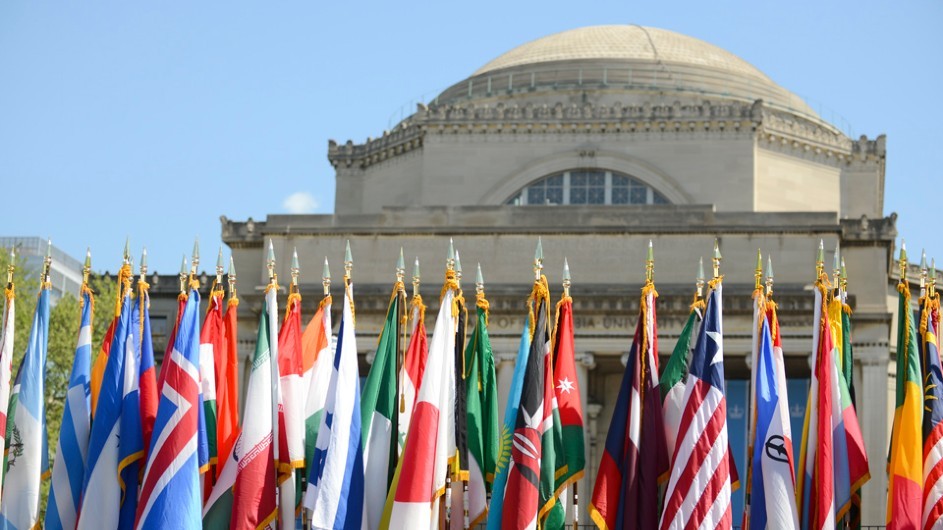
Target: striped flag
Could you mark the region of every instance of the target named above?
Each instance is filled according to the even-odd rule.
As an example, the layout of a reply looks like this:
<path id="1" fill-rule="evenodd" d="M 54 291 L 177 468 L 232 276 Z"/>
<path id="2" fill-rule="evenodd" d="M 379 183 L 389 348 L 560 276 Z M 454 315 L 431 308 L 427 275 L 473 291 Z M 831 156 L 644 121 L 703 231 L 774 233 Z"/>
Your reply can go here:
<path id="1" fill-rule="evenodd" d="M 400 374 L 402 401 L 400 408 L 399 431 L 399 439 L 400 453 L 403 450 L 410 423 L 412 413 L 427 361 L 428 351 L 427 335 L 424 320 L 426 308 L 418 292 L 411 298 L 412 326 L 411 333 Z"/>
<path id="2" fill-rule="evenodd" d="M 90 404 L 92 415 L 92 419 L 94 420 L 103 377 L 114 335 L 120 315 L 120 307 L 119 307 L 104 335 L 97 355 L 92 363 L 90 385 Z M 119 280 L 119 305 L 120 299 L 121 284 Z"/>
<path id="3" fill-rule="evenodd" d="M 331 317 L 332 297 L 328 294 L 322 300 L 316 313 L 309 322 L 302 336 L 302 346 L 305 369 L 306 400 L 305 405 L 305 455 L 306 477 L 312 476 L 315 450 L 324 407 L 327 399 L 327 394 L 333 367 L 333 353 L 331 349 L 332 327 Z"/>
<path id="4" fill-rule="evenodd" d="M 208 495 L 215 479 L 218 456 L 217 417 L 217 383 L 216 379 L 217 363 L 217 357 L 223 354 L 223 337 L 222 310 L 224 293 L 221 287 L 214 282 L 210 292 L 206 313 L 200 333 L 199 358 L 200 377 L 202 397 L 202 406 L 205 428 L 207 448 L 207 462 L 210 468 L 205 478 L 206 487 L 203 494 Z"/>
<path id="5" fill-rule="evenodd" d="M 0 527 L 7 529 L 31 529 L 39 524 L 41 482 L 48 470 L 48 451 L 44 400 L 49 317 L 49 285 L 44 282 L 39 294 L 26 352 L 18 370 L 9 407 L 7 473 L 3 486 L 3 494 L 0 503 Z"/>
<path id="6" fill-rule="evenodd" d="M 565 458 L 563 444 L 563 434 L 558 403 L 555 388 L 553 368 L 554 362 L 551 346 L 551 332 L 548 312 L 546 335 L 541 339 L 545 345 L 543 356 L 543 384 L 544 422 L 541 428 L 541 447 L 538 513 L 538 523 L 541 528 L 549 530 L 561 530 L 565 526 L 566 510 L 565 500 L 557 489 L 557 473 L 565 473 Z M 549 295 L 546 301 L 549 310 Z"/>
<path id="7" fill-rule="evenodd" d="M 732 528 L 731 499 L 731 456 L 728 446 L 723 350 L 722 301 L 722 285 L 718 282 L 709 294 L 703 322 L 698 334 L 684 395 L 681 421 L 671 466 L 671 473 L 666 491 L 660 526 L 663 530 L 670 528 L 702 527 L 728 529 Z"/>
<path id="8" fill-rule="evenodd" d="M 275 307 L 276 288 L 269 288 L 265 294 L 265 308 L 260 315 L 255 352 L 251 364 L 246 395 L 246 410 L 242 427 L 237 439 L 224 464 L 203 511 L 203 528 L 217 530 L 233 528 L 246 529 L 273 526 L 276 516 L 276 476 L 273 443 L 273 428 L 275 424 L 272 412 L 273 388 L 272 365 L 275 361 L 272 356 L 270 318 L 277 318 Z"/>
<path id="9" fill-rule="evenodd" d="M 512 437 L 520 405 L 520 398 L 523 386 L 524 376 L 530 353 L 531 339 L 530 330 L 533 329 L 529 319 L 525 319 L 525 323 L 521 337 L 504 416 L 503 424 L 501 430 L 495 479 L 492 489 L 493 493 L 489 508 L 487 523 L 487 530 L 500 530 L 502 522 L 505 492 L 508 480 L 511 460 L 512 444 Z M 528 300 L 528 307 L 529 311 L 534 307 L 533 300 Z"/>
<path id="10" fill-rule="evenodd" d="M 775 309 L 771 307 L 760 319 L 759 345 L 756 368 L 754 400 L 756 440 L 753 445 L 751 481 L 751 500 L 748 525 L 755 530 L 799 529 L 795 492 L 794 458 L 783 355 Z"/>
<path id="11" fill-rule="evenodd" d="M 343 311 L 326 403 L 319 428 L 312 473 L 308 478 L 308 488 L 303 505 L 311 511 L 311 527 L 317 529 L 360 529 L 362 520 L 364 504 L 364 474 L 359 372 L 354 322 L 352 286 L 348 281 L 346 286 Z"/>
<path id="12" fill-rule="evenodd" d="M 168 336 L 167 344 L 165 349 L 165 353 L 162 359 L 162 363 L 168 361 L 171 357 L 181 319 L 183 315 L 186 305 L 188 296 L 186 292 L 181 292 L 178 296 L 178 306 L 175 321 Z M 165 372 L 162 365 L 158 375 L 158 391 L 161 391 L 165 377 Z M 94 385 L 93 387 L 93 402 L 94 400 Z M 94 369 L 93 371 L 93 383 L 94 381 Z M 94 402 L 93 404 L 93 415 L 94 413 Z"/>
<path id="13" fill-rule="evenodd" d="M 533 295 L 535 312 L 532 317 L 534 319 L 532 340 L 525 370 L 517 415 L 515 419 L 507 484 L 503 493 L 502 528 L 510 530 L 537 528 L 540 497 L 540 487 L 542 466 L 543 434 L 552 427 L 552 403 L 546 403 L 545 380 L 545 358 L 549 354 L 548 307 L 549 299 L 545 278 L 535 284 Z"/>
<path id="14" fill-rule="evenodd" d="M 97 409 L 91 430 L 85 476 L 85 491 L 96 493 L 83 496 L 77 528 L 128 528 L 134 524 L 134 510 L 137 499 L 137 483 L 138 461 L 143 453 L 143 439 L 140 415 L 138 358 L 135 345 L 136 309 L 130 298 L 130 282 L 125 280 L 120 287 L 123 291 L 120 317 L 114 333 L 104 374 Z"/>
<path id="15" fill-rule="evenodd" d="M 668 458 L 657 371 L 657 318 L 655 306 L 656 293 L 653 284 L 648 284 L 643 290 L 640 306 L 640 315 L 616 403 L 596 481 L 589 510 L 592 519 L 600 529 L 654 529 L 658 523 L 659 486 L 668 470 Z"/>
<path id="16" fill-rule="evenodd" d="M 488 322 L 488 303 L 482 291 L 478 296 L 476 327 L 465 351 L 469 469 L 469 526 L 474 527 L 486 517 L 488 508 L 487 503 L 487 495 L 490 491 L 494 477 L 498 445 L 498 426 L 496 376 L 492 348 L 487 328 Z"/>
<path id="17" fill-rule="evenodd" d="M 888 463 L 887 528 L 891 530 L 918 528 L 921 523 L 923 508 L 922 498 L 923 484 L 923 443 L 922 430 L 924 406 L 924 389 L 921 376 L 921 369 L 909 284 L 903 279 L 898 285 L 899 297 L 897 347 L 896 407 L 891 437 Z"/>
<path id="18" fill-rule="evenodd" d="M 396 375 L 400 335 L 400 316 L 404 295 L 401 283 L 397 283 L 391 296 L 385 321 L 378 343 L 374 360 L 363 389 L 361 405 L 361 419 L 364 456 L 365 489 L 364 493 L 365 511 L 365 527 L 372 530 L 379 528 L 386 499 L 398 459 L 397 420 L 397 384 Z"/>
<path id="19" fill-rule="evenodd" d="M 405 445 L 387 501 L 382 527 L 422 530 L 439 528 L 439 497 L 444 494 L 446 475 L 451 458 L 455 455 L 454 410 L 455 392 L 454 369 L 455 341 L 457 325 L 456 284 L 454 279 L 448 278 L 444 287 L 424 373 L 417 397 Z"/>
<path id="20" fill-rule="evenodd" d="M 923 491 L 922 528 L 928 530 L 943 527 L 943 373 L 938 345 L 938 338 L 940 319 L 938 297 L 926 297 L 924 301 L 921 318 L 921 340 L 924 362 L 924 379 L 926 392 L 925 401 L 925 412 L 923 420 L 923 475 L 925 479 Z"/>
<path id="21" fill-rule="evenodd" d="M 238 307 L 239 299 L 232 296 L 227 304 L 227 309 L 223 319 L 223 350 L 217 359 L 218 363 L 216 372 L 217 392 L 217 448 L 220 459 L 223 463 L 231 452 L 239 433 L 239 381 L 238 370 L 239 366 L 238 351 Z M 222 475 L 223 464 L 218 463 L 216 470 L 216 480 Z"/>
<path id="22" fill-rule="evenodd" d="M 4 290 L 4 305 L 0 330 L 0 447 L 7 447 L 8 407 L 10 402 L 12 371 L 12 365 L 14 349 L 15 299 L 14 287 L 11 283 Z M 6 469 L 6 456 L 0 464 L 0 500 L 2 500 L 2 487 Z"/>
<path id="23" fill-rule="evenodd" d="M 74 529 L 83 491 L 86 458 L 88 451 L 90 424 L 89 386 L 90 373 L 92 309 L 94 297 L 87 285 L 83 284 L 81 293 L 82 297 L 82 311 L 78 338 L 69 385 L 67 390 L 52 476 L 50 492 L 45 517 L 44 527 L 51 530 Z"/>
<path id="24" fill-rule="evenodd" d="M 279 465 L 278 473 L 279 495 L 279 519 L 283 526 L 292 524 L 300 510 L 301 497 L 296 478 L 297 469 L 305 466 L 304 455 L 304 392 L 301 316 L 301 295 L 293 291 L 288 298 L 286 315 L 278 336 L 278 359 L 280 383 L 279 424 Z"/>
<path id="25" fill-rule="evenodd" d="M 135 528 L 142 529 L 174 528 L 185 529 L 200 528 L 201 499 L 199 477 L 198 446 L 199 412 L 201 408 L 199 363 L 200 359 L 199 340 L 200 334 L 199 311 L 200 296 L 196 290 L 192 288 L 180 319 L 170 358 L 164 360 L 162 370 L 164 377 L 159 406 L 150 445 L 150 452 L 144 473 L 137 510 Z"/>
<path id="26" fill-rule="evenodd" d="M 850 314 L 852 309 L 846 304 L 847 292 L 842 288 L 840 292 L 840 299 L 832 302 L 836 308 L 841 324 L 840 328 L 841 332 L 840 341 L 836 341 L 839 347 L 840 361 L 840 373 L 847 386 L 847 396 L 843 393 L 843 405 L 846 399 L 852 410 L 856 413 L 856 399 L 853 368 L 853 351 Z M 848 513 L 849 525 L 849 530 L 857 530 L 861 528 L 861 492 L 860 487 L 852 491 L 851 506 Z M 848 442 L 853 444 L 853 439 Z M 833 325 L 833 330 L 837 329 Z"/>

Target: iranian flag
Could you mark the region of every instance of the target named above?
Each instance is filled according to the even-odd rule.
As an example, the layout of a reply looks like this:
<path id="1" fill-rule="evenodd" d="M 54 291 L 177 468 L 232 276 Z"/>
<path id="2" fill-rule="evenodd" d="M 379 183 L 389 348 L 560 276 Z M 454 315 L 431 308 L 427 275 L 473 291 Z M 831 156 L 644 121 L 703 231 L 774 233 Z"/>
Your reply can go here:
<path id="1" fill-rule="evenodd" d="M 457 283 L 449 277 L 445 286 L 424 372 L 405 445 L 387 501 L 388 509 L 384 513 L 383 527 L 419 530 L 438 528 L 439 518 L 439 497 L 444 494 L 446 474 L 450 458 L 455 455 L 454 409 L 455 405 L 455 366 L 454 362 L 458 307 L 456 303 Z"/>
<path id="2" fill-rule="evenodd" d="M 398 455 L 397 424 L 397 357 L 399 352 L 400 322 L 404 296 L 401 283 L 397 283 L 392 294 L 387 314 L 377 347 L 376 354 L 363 390 L 361 402 L 361 414 L 363 430 L 365 485 L 365 527 L 371 530 L 379 528 L 385 502 L 396 465 Z"/>
<path id="3" fill-rule="evenodd" d="M 270 287 L 265 294 L 265 307 L 260 317 L 256 347 L 249 376 L 243 428 L 204 507 L 203 516 L 203 529 L 244 529 L 274 526 L 277 510 L 276 499 L 275 450 L 273 440 L 275 421 L 273 413 L 273 399 L 275 395 L 274 364 L 276 362 L 271 320 L 277 318 L 276 301 L 276 289 Z"/>
<path id="4" fill-rule="evenodd" d="M 280 436 L 278 480 L 279 488 L 279 518 L 284 525 L 289 521 L 294 521 L 300 506 L 301 497 L 295 480 L 296 469 L 304 467 L 304 429 L 304 386 L 302 348 L 301 313 L 301 295 L 295 292 L 289 295 L 287 313 L 278 337 L 278 361 L 280 381 L 279 424 Z"/>
<path id="5" fill-rule="evenodd" d="M 423 303 L 421 296 L 417 293 L 411 298 L 412 327 L 410 339 L 405 355 L 400 378 L 402 387 L 401 405 L 399 423 L 399 442 L 400 452 L 404 448 L 406 435 L 408 431 L 413 409 L 425 368 L 428 354 L 428 347 L 427 336 L 424 319 L 426 307 Z"/>
<path id="6" fill-rule="evenodd" d="M 495 369 L 492 348 L 487 328 L 488 322 L 488 303 L 482 291 L 478 296 L 477 305 L 477 322 L 472 336 L 465 351 L 466 375 L 467 416 L 469 467 L 469 526 L 473 527 L 484 520 L 487 515 L 487 496 L 491 491 L 495 473 L 499 443 L 498 432 L 497 397 Z"/>
<path id="7" fill-rule="evenodd" d="M 304 413 L 305 421 L 305 448 L 306 476 L 311 476 L 321 417 L 325 406 L 332 369 L 333 352 L 331 350 L 331 339 L 332 327 L 331 314 L 332 298 L 327 294 L 320 303 L 319 308 L 306 327 L 302 337 L 302 349 L 305 387 L 307 390 Z"/>

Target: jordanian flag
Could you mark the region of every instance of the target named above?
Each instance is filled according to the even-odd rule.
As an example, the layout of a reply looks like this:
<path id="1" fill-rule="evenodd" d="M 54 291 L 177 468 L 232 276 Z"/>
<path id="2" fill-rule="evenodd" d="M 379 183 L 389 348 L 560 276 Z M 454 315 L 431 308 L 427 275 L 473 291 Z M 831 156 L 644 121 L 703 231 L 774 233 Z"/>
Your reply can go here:
<path id="1" fill-rule="evenodd" d="M 465 351 L 466 373 L 468 445 L 469 459 L 469 503 L 468 510 L 470 527 L 474 527 L 486 517 L 488 508 L 487 503 L 487 495 L 491 492 L 497 458 L 498 442 L 498 428 L 496 377 L 492 348 L 487 329 L 488 321 L 488 303 L 481 292 L 477 302 L 477 322 L 472 336 Z"/>
<path id="2" fill-rule="evenodd" d="M 387 314 L 377 347 L 376 354 L 364 387 L 361 400 L 361 412 L 363 431 L 365 487 L 364 495 L 366 522 L 365 527 L 372 530 L 379 528 L 388 491 L 396 466 L 398 453 L 397 420 L 397 383 L 396 372 L 401 332 L 400 326 L 404 295 L 401 283 L 397 283 L 392 294 Z"/>
<path id="3" fill-rule="evenodd" d="M 273 368 L 273 337 L 270 320 L 277 317 L 276 300 L 276 288 L 269 287 L 265 296 L 265 307 L 260 316 L 255 353 L 252 360 L 246 396 L 246 407 L 242 430 L 231 454 L 228 458 L 203 510 L 203 529 L 253 529 L 273 525 L 276 518 L 276 486 L 275 455 L 273 443 L 273 430 L 276 426 L 273 410 L 274 387 Z"/>

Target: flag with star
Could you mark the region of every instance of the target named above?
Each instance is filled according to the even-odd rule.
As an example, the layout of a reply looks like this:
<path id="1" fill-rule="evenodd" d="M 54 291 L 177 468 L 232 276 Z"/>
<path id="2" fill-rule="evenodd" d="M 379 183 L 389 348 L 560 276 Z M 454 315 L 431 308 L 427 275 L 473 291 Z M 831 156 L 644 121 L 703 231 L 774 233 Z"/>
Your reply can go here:
<path id="1" fill-rule="evenodd" d="M 572 300 L 569 296 L 564 296 L 557 305 L 557 312 L 555 332 L 555 339 L 553 345 L 553 373 L 554 391 L 558 409 L 563 441 L 563 465 L 556 470 L 556 489 L 559 491 L 583 477 L 585 465 L 585 451 L 584 426 L 580 387 L 577 377 L 575 354 Z"/>

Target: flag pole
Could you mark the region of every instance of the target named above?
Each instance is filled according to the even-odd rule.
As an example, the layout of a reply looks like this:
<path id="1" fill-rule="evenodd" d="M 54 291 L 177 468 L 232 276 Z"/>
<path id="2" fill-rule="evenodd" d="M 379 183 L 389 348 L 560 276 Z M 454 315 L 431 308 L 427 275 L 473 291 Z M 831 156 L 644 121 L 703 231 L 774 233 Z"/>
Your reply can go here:
<path id="1" fill-rule="evenodd" d="M 573 519 L 572 524 L 573 530 L 578 530 L 579 524 L 579 494 L 578 490 L 579 480 L 577 480 L 572 483 L 572 497 Z M 567 259 L 565 256 L 562 280 L 563 293 L 563 297 L 566 298 L 570 297 L 571 275 Z"/>
<path id="2" fill-rule="evenodd" d="M 451 524 L 451 504 L 452 500 L 451 489 L 451 468 L 447 465 L 445 481 L 445 490 L 441 501 L 443 504 L 442 513 L 439 518 L 442 521 L 441 528 L 450 528 Z M 450 276 L 450 273 L 455 273 L 455 253 L 453 239 L 450 237 L 447 258 L 447 270 L 446 277 Z"/>
<path id="3" fill-rule="evenodd" d="M 270 361 L 272 369 L 272 423 L 273 427 L 272 431 L 273 439 L 272 443 L 273 453 L 273 460 L 278 466 L 280 456 L 279 453 L 279 438 L 278 393 L 279 375 L 277 357 Z M 276 261 L 272 239 L 269 240 L 266 265 L 269 278 L 269 284 L 266 290 L 271 289 L 275 289 L 277 294 L 277 275 L 275 271 L 275 267 Z M 280 506 L 280 489 L 276 484 L 275 491 L 275 507 Z M 271 337 L 270 333 L 269 341 L 277 341 L 277 337 Z M 276 522 L 278 519 L 278 511 L 276 508 Z M 267 311 L 267 307 L 263 307 L 263 311 Z M 273 324 L 269 322 L 270 329 Z M 199 256 L 195 254 L 197 260 Z"/>
<path id="4" fill-rule="evenodd" d="M 714 246 L 712 261 L 713 267 L 713 277 L 712 281 L 715 282 L 721 278 L 720 273 L 720 265 L 722 260 L 722 256 L 719 247 L 719 243 L 717 239 L 715 239 Z"/>
<path id="5" fill-rule="evenodd" d="M 469 514 L 468 510 L 469 498 L 469 478 L 467 473 L 462 473 L 461 464 L 461 458 L 457 458 L 457 469 L 462 486 L 463 514 L 463 530 L 469 529 Z M 459 250 L 455 251 L 455 260 L 456 282 L 460 290 L 463 270 L 461 264 Z M 461 375 L 464 381 L 465 375 L 465 361 L 463 357 L 462 362 L 462 371 Z M 464 356 L 463 344 L 458 346 Z M 467 453 L 467 443 L 464 449 Z M 464 337 L 464 330 L 462 330 L 462 337 Z M 467 326 L 467 319 L 464 324 Z"/>

